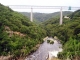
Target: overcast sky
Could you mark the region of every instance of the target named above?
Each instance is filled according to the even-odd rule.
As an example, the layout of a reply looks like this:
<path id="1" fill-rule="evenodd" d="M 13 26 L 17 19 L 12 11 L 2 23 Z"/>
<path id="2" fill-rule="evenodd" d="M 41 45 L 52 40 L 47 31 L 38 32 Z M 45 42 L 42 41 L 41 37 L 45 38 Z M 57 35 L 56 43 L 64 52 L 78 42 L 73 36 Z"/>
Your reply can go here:
<path id="1" fill-rule="evenodd" d="M 4 5 L 30 5 L 43 6 L 69 6 L 76 7 L 80 7 L 80 0 L 0 0 L 0 3 Z M 41 9 L 39 10 L 37 9 L 36 11 L 35 9 L 32 11 L 39 12 L 45 12 L 43 13 L 48 12 L 53 12 L 53 10 L 52 9 L 46 10 Z M 28 8 L 26 11 L 30 11 Z M 21 10 L 22 10 L 22 9 L 21 8 Z"/>

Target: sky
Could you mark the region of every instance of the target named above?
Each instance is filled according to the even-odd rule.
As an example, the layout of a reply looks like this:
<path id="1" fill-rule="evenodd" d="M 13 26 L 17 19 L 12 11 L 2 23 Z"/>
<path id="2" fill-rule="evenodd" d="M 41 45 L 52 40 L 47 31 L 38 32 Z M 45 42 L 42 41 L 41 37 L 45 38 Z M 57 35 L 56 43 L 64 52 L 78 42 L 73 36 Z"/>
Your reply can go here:
<path id="1" fill-rule="evenodd" d="M 0 3 L 4 5 L 30 5 L 43 6 L 67 6 L 76 7 L 80 7 L 80 0 L 0 0 Z M 34 12 L 39 12 L 46 13 L 50 13 L 56 11 L 60 11 L 60 9 L 33 9 Z M 12 9 L 14 10 L 21 11 L 25 11 L 30 12 L 32 10 L 28 9 Z M 63 8 L 63 10 L 64 10 L 64 9 Z M 68 10 L 68 9 L 67 8 L 67 10 Z"/>

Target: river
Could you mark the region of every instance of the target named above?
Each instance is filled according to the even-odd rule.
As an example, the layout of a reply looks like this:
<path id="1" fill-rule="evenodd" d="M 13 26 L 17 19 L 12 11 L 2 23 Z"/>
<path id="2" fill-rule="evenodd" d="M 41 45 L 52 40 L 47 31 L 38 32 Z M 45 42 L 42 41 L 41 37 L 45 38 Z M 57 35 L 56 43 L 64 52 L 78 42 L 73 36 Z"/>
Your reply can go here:
<path id="1" fill-rule="evenodd" d="M 47 58 L 50 51 L 55 51 L 53 52 L 58 51 L 58 52 L 63 49 L 59 47 L 61 47 L 61 45 L 58 41 L 53 39 L 53 38 L 49 38 L 42 44 L 41 44 L 38 50 L 31 55 L 26 58 L 25 60 L 46 60 L 46 58 Z M 47 43 L 47 41 L 48 39 L 52 39 L 54 40 L 54 44 L 51 44 Z M 54 53 L 56 57 L 57 54 Z"/>

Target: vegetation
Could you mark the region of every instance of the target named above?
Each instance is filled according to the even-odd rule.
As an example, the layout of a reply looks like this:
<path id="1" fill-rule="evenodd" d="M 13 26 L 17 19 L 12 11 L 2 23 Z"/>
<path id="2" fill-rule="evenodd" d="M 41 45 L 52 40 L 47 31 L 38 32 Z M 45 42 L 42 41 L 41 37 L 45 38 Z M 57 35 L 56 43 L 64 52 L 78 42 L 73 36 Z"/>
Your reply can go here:
<path id="1" fill-rule="evenodd" d="M 60 40 L 63 46 L 63 52 L 60 52 L 58 55 L 59 58 L 63 60 L 67 59 L 68 58 L 72 59 L 73 60 L 73 59 L 76 60 L 74 59 L 80 60 L 80 10 L 78 10 L 67 16 L 71 17 L 67 19 L 63 17 L 63 24 L 61 25 L 59 25 L 59 18 L 58 16 L 51 18 L 45 22 L 43 22 L 40 26 L 33 23 L 29 21 L 29 19 L 25 16 L 24 16 L 21 14 L 12 10 L 8 7 L 4 6 L 1 4 L 0 5 L 0 56 L 5 55 L 11 55 L 15 58 L 13 59 L 16 59 L 16 57 L 23 57 L 35 51 L 37 47 L 37 44 L 39 44 L 43 42 L 42 38 L 46 36 L 46 35 L 51 37 L 52 35 L 52 37 L 57 36 Z M 48 41 L 47 42 L 53 43 L 55 42 Z"/>
<path id="2" fill-rule="evenodd" d="M 54 41 L 50 40 L 47 40 L 47 43 L 54 44 Z"/>
<path id="3" fill-rule="evenodd" d="M 48 13 L 50 14 L 42 13 L 33 13 L 34 21 L 34 22 L 39 24 L 40 23 L 46 21 L 51 18 L 53 17 L 56 18 L 54 17 L 59 17 L 60 16 L 60 12 L 56 12 L 54 13 Z M 67 11 L 63 11 L 63 14 L 64 16 L 72 13 L 73 12 Z M 24 12 L 19 12 L 26 16 L 30 17 L 30 13 Z"/>
<path id="4" fill-rule="evenodd" d="M 17 12 L 15 12 L 8 7 L 4 6 L 5 5 L 0 4 L 0 56 L 8 55 L 12 55 L 14 58 L 19 57 L 23 57 L 29 54 L 33 51 L 35 51 L 35 48 L 34 47 L 38 44 L 42 43 L 44 41 L 42 40 L 43 38 L 46 34 L 45 30 L 43 29 L 39 26 L 29 21 L 29 19 L 25 16 L 24 16 L 21 14 Z"/>
<path id="5" fill-rule="evenodd" d="M 42 27 L 45 28 L 46 32 L 47 30 L 47 35 L 50 36 L 55 37 L 53 36 L 57 36 L 60 40 L 63 46 L 63 52 L 60 52 L 58 55 L 59 58 L 63 60 L 67 59 L 68 58 L 72 59 L 73 60 L 73 59 L 76 60 L 76 59 L 79 60 L 80 60 L 80 10 L 78 10 L 74 12 L 71 14 L 67 16 L 71 17 L 66 19 L 67 18 L 63 18 L 63 24 L 61 25 L 59 25 L 59 18 L 58 17 L 56 18 L 52 18 L 47 21 L 43 23 Z"/>

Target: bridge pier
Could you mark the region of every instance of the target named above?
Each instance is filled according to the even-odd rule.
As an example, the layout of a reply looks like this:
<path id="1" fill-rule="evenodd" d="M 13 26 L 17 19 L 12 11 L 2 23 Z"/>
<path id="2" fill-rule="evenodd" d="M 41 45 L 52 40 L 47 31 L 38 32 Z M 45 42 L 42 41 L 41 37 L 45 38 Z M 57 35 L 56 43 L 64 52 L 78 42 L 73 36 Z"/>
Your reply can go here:
<path id="1" fill-rule="evenodd" d="M 33 8 L 31 6 L 31 12 L 30 21 L 33 22 Z"/>
<path id="2" fill-rule="evenodd" d="M 60 13 L 60 25 L 62 25 L 63 19 L 62 11 L 62 7 L 61 6 Z"/>

